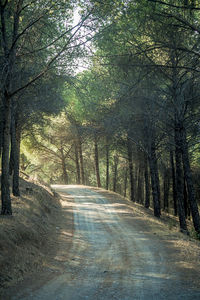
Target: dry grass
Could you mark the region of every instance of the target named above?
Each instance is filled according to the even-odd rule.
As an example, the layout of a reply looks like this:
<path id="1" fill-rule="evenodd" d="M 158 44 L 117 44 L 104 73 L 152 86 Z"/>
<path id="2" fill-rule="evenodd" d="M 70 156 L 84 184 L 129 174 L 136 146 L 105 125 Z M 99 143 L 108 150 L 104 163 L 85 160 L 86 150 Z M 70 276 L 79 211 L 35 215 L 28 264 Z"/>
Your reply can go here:
<path id="1" fill-rule="evenodd" d="M 16 282 L 22 279 L 25 274 L 34 270 L 40 269 L 44 262 L 46 248 L 50 234 L 55 231 L 55 216 L 60 213 L 60 205 L 59 198 L 54 196 L 50 189 L 50 188 L 36 184 L 32 182 L 21 179 L 20 181 L 21 197 L 12 197 L 13 216 L 0 216 L 0 288 L 7 287 Z"/>

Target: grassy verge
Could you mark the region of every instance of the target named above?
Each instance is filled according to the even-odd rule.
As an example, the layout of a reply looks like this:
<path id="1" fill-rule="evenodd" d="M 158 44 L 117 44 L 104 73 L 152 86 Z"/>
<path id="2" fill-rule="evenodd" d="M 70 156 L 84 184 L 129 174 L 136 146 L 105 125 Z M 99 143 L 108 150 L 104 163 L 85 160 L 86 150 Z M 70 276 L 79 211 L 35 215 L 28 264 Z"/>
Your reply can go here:
<path id="1" fill-rule="evenodd" d="M 39 185 L 32 182 L 21 179 L 20 182 L 21 197 L 12 197 L 13 216 L 0 216 L 0 290 L 9 286 L 17 282 L 23 278 L 25 274 L 38 270 L 43 266 L 45 259 L 45 254 L 47 250 L 49 240 L 55 231 L 56 227 L 55 221 L 60 213 L 60 203 L 59 198 L 54 195 L 48 187 Z"/>

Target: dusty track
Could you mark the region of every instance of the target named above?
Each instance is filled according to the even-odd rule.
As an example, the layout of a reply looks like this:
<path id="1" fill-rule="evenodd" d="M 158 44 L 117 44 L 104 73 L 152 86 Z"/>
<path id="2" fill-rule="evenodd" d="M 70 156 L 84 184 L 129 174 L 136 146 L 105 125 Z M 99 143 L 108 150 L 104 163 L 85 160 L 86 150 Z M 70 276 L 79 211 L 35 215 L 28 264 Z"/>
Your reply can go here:
<path id="1" fill-rule="evenodd" d="M 144 299 L 148 300 L 153 299 L 200 299 L 200 284 L 198 281 L 196 272 L 185 267 L 180 267 L 176 260 L 177 255 L 176 250 L 169 241 L 160 238 L 131 207 L 124 201 L 112 201 L 91 189 L 75 186 L 55 186 L 54 188 L 62 194 L 63 199 L 68 199 L 70 193 L 74 198 L 74 232 L 72 245 L 62 262 L 63 270 L 40 287 L 32 289 L 28 287 L 28 293 L 18 293 L 9 299 L 32 300 L 80 300 L 84 299 L 93 300 L 110 300 L 114 299 L 123 300 Z"/>

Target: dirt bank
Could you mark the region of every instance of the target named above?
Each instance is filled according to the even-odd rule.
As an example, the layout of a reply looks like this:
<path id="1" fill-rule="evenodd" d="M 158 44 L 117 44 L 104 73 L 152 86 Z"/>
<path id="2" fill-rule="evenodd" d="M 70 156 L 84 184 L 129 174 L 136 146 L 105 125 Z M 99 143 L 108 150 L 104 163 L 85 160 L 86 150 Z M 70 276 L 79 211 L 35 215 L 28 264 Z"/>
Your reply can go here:
<path id="1" fill-rule="evenodd" d="M 20 183 L 21 197 L 12 197 L 13 216 L 0 216 L 0 295 L 7 289 L 19 282 L 26 276 L 31 273 L 39 272 L 47 263 L 46 253 L 50 254 L 51 252 L 55 253 L 55 249 L 50 246 L 55 239 L 56 233 L 56 225 L 61 214 L 61 207 L 59 197 L 54 195 L 50 188 L 36 184 L 32 182 L 20 179 Z"/>

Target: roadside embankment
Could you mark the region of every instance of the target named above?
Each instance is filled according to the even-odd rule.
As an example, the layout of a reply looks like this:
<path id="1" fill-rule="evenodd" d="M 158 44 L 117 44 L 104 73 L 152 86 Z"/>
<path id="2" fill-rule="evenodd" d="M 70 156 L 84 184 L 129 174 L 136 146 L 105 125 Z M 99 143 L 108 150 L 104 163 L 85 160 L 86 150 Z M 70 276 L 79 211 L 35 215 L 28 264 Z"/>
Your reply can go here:
<path id="1" fill-rule="evenodd" d="M 23 279 L 24 276 L 41 268 L 45 263 L 45 254 L 49 246 L 50 240 L 55 237 L 56 227 L 56 221 L 59 217 L 61 212 L 61 207 L 59 197 L 53 193 L 49 187 L 40 185 L 20 178 L 20 183 L 21 197 L 12 197 L 12 202 L 13 216 L 0 216 L 0 291 L 14 284 Z"/>

